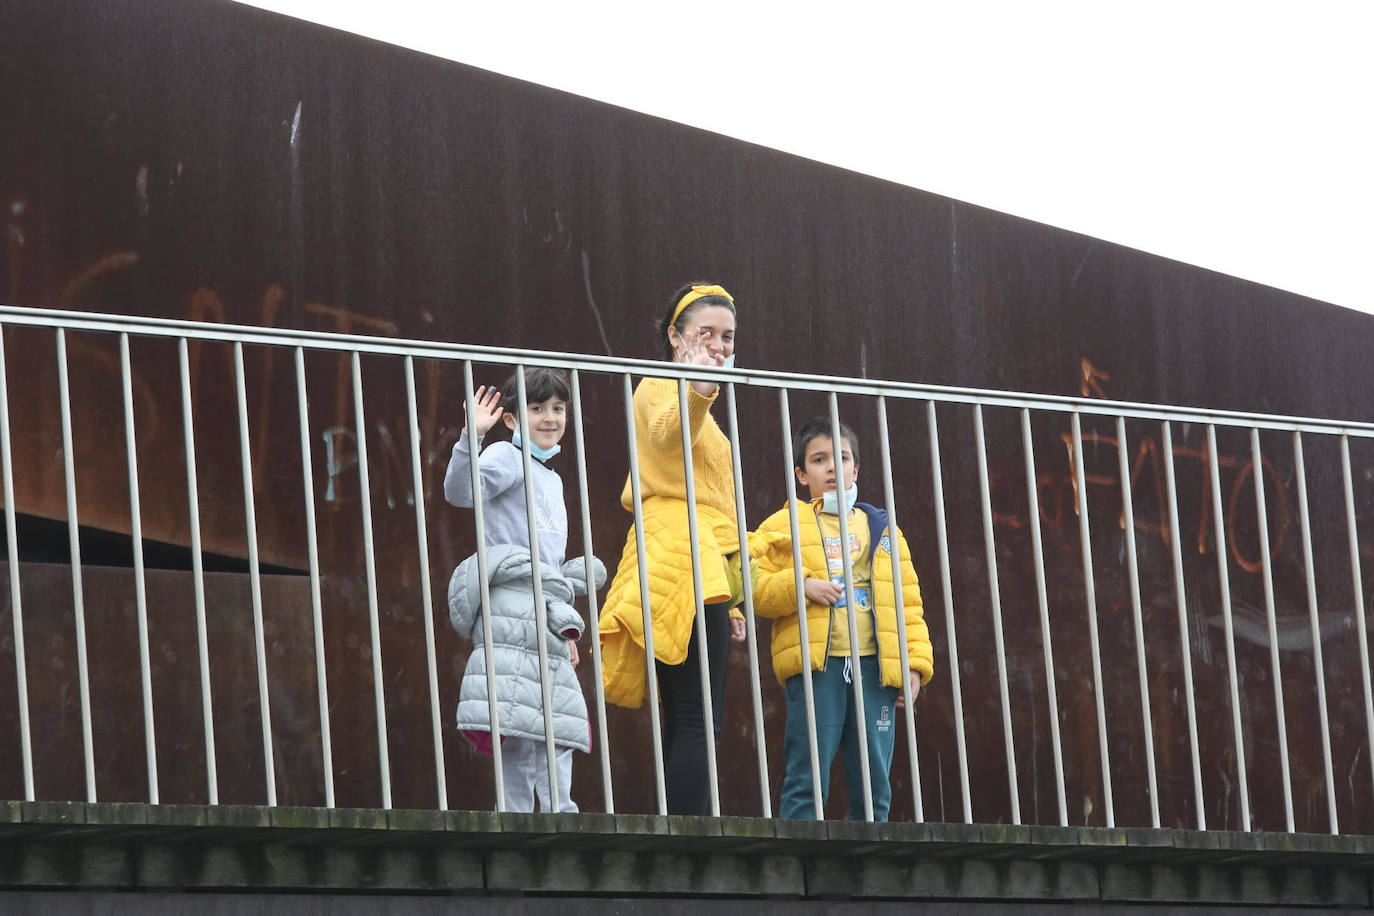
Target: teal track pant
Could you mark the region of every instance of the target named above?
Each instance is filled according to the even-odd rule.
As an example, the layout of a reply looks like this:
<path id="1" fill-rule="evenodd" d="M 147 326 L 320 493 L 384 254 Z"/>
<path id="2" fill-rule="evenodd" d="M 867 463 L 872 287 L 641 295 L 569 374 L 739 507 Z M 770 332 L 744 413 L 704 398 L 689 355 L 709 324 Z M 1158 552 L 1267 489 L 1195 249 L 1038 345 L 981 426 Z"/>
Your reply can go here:
<path id="1" fill-rule="evenodd" d="M 812 671 L 818 751 L 823 800 L 828 797 L 831 764 L 838 750 L 843 753 L 851 819 L 864 820 L 863 786 L 858 731 L 852 684 L 846 680 L 848 658 L 831 656 L 823 671 Z M 874 821 L 887 821 L 891 800 L 890 771 L 898 719 L 896 705 L 899 689 L 881 685 L 878 658 L 872 655 L 862 657 L 859 668 L 864 701 L 869 764 L 869 783 L 872 792 Z M 781 793 L 779 817 L 810 820 L 815 818 L 804 688 L 800 673 L 788 679 L 785 688 L 787 716 L 784 743 L 786 769 Z"/>

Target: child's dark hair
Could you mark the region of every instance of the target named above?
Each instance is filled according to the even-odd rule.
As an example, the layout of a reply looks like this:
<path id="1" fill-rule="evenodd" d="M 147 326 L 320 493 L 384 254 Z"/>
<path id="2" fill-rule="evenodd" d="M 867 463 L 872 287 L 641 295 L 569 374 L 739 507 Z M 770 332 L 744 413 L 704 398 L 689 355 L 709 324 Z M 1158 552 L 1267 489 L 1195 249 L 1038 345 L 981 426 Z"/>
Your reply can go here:
<path id="1" fill-rule="evenodd" d="M 566 402 L 571 400 L 568 376 L 562 370 L 538 367 L 525 369 L 526 403 L 531 404 L 541 402 L 556 397 Z M 499 405 L 503 411 L 514 414 L 518 413 L 518 370 L 510 375 L 501 387 L 502 396 Z"/>
<path id="2" fill-rule="evenodd" d="M 689 316 L 702 306 L 717 306 L 727 308 L 733 316 L 737 313 L 734 304 L 730 299 L 718 295 L 705 296 L 694 301 L 673 321 L 673 314 L 679 302 L 696 287 L 712 285 L 703 281 L 686 284 L 673 294 L 666 310 L 657 324 L 658 336 L 665 361 L 672 361 L 674 353 L 672 345 L 667 334 L 669 327 L 676 327 L 681 335 Z"/>
<path id="3" fill-rule="evenodd" d="M 793 438 L 793 455 L 795 468 L 804 470 L 805 452 L 811 441 L 818 436 L 832 437 L 831 419 L 827 416 L 817 416 L 807 421 Z M 842 421 L 839 426 L 841 437 L 849 444 L 855 467 L 859 466 L 859 448 L 856 433 Z"/>

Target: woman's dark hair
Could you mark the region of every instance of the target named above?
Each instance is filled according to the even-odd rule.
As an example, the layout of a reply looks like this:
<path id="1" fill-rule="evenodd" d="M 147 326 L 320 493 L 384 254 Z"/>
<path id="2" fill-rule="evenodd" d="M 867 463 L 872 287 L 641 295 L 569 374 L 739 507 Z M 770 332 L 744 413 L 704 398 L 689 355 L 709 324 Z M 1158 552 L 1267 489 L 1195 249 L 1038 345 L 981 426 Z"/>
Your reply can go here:
<path id="1" fill-rule="evenodd" d="M 694 287 L 712 285 L 703 281 L 698 281 L 683 286 L 673 294 L 667 309 L 657 324 L 658 336 L 665 361 L 673 361 L 673 348 L 668 338 L 667 332 L 670 326 L 678 329 L 680 335 L 686 324 L 689 316 L 702 306 L 717 306 L 727 308 L 733 316 L 737 313 L 734 304 L 730 299 L 719 296 L 706 296 L 696 300 L 679 315 L 676 322 L 672 322 L 672 315 L 678 304 Z"/>
<path id="2" fill-rule="evenodd" d="M 804 469 L 805 453 L 811 441 L 818 436 L 832 437 L 831 419 L 827 416 L 817 416 L 807 421 L 793 438 L 793 459 L 795 468 Z M 840 423 L 840 435 L 849 445 L 855 467 L 859 466 L 859 449 L 857 437 L 853 430 L 845 424 Z"/>
<path id="3" fill-rule="evenodd" d="M 568 376 L 562 370 L 538 367 L 525 369 L 526 404 L 538 403 L 556 397 L 566 402 L 571 400 Z M 502 395 L 499 406 L 505 411 L 514 414 L 518 413 L 518 370 L 508 377 L 501 388 Z"/>

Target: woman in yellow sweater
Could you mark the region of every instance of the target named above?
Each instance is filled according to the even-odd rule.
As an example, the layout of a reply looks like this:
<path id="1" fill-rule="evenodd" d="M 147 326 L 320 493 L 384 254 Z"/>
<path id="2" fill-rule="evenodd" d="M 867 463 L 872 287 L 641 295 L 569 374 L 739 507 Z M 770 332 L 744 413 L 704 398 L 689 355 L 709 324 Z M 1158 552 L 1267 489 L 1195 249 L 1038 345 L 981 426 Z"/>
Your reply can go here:
<path id="1" fill-rule="evenodd" d="M 695 622 L 696 601 L 692 570 L 678 385 L 675 379 L 647 378 L 638 383 L 633 399 L 656 676 L 663 713 L 666 803 L 670 814 L 709 814 L 709 794 L 705 723 Z M 713 717 L 717 724 L 721 721 L 729 638 L 744 639 L 744 619 L 731 617 L 728 558 L 739 551 L 729 442 L 709 412 L 719 390 L 714 382 L 695 381 L 688 384 L 686 421 L 691 443 L 700 564 Z M 644 616 L 642 611 L 635 531 L 632 527 L 600 617 L 604 681 L 607 700 L 631 708 L 640 706 L 645 696 Z M 685 287 L 676 293 L 658 328 L 667 361 L 712 367 L 733 365 L 736 318 L 733 298 L 719 286 L 700 284 Z M 634 510 L 629 479 L 620 499 L 626 510 Z"/>

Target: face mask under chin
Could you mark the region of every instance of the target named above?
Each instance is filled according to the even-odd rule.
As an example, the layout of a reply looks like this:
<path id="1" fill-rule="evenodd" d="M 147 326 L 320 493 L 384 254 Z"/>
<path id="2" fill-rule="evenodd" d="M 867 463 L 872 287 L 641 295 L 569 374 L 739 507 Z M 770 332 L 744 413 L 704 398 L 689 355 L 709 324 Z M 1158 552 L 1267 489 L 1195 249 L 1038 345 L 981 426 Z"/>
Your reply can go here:
<path id="1" fill-rule="evenodd" d="M 822 497 L 822 512 L 835 515 L 839 514 L 837 503 L 838 491 L 832 490 L 824 493 Z M 857 502 L 857 483 L 849 486 L 844 492 L 844 501 L 846 509 L 851 509 Z"/>
<path id="2" fill-rule="evenodd" d="M 557 444 L 550 447 L 542 447 L 531 442 L 530 449 L 532 455 L 541 461 L 545 461 L 549 460 L 558 454 L 561 450 L 561 445 Z M 522 438 L 519 427 L 517 427 L 513 430 L 512 439 L 512 444 L 518 449 L 522 446 Z"/>

